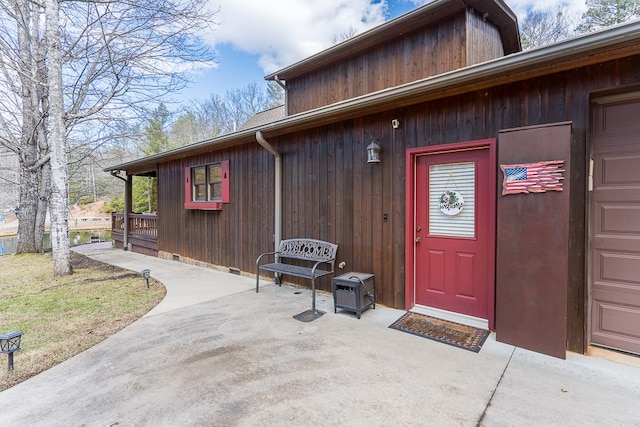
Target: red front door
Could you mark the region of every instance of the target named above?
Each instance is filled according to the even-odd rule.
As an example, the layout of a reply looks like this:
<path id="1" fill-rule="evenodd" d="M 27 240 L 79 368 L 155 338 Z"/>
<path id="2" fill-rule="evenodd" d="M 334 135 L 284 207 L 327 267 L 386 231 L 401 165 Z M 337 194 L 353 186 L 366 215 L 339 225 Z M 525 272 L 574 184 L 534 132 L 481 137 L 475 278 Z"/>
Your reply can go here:
<path id="1" fill-rule="evenodd" d="M 415 305 L 429 307 L 489 320 L 491 328 L 493 316 L 495 224 L 494 214 L 495 194 L 495 178 L 492 178 L 492 145 L 487 146 L 485 141 L 477 146 L 463 144 L 454 150 L 447 151 L 416 153 L 410 157 L 413 163 L 412 190 L 413 218 L 408 227 L 412 227 L 410 252 L 413 256 L 413 289 Z"/>

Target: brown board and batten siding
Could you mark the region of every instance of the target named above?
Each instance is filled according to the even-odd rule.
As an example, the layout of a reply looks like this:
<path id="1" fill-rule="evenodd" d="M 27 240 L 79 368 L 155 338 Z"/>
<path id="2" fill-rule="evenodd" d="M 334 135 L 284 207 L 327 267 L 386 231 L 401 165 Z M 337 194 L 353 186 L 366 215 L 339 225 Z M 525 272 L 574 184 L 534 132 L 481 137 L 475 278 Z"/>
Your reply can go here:
<path id="1" fill-rule="evenodd" d="M 467 21 L 466 26 L 467 30 L 466 49 L 466 65 L 471 65 L 480 63 L 493 58 L 498 58 L 504 56 L 504 48 L 500 36 L 499 29 L 492 23 L 486 19 L 484 19 L 480 13 L 467 13 Z"/>
<path id="2" fill-rule="evenodd" d="M 489 21 L 483 20 L 481 15 L 470 9 L 453 16 L 448 16 L 440 22 L 407 33 L 398 38 L 344 60 L 337 65 L 331 64 L 303 75 L 287 80 L 288 102 L 288 111 L 289 115 L 328 105 L 337 102 L 418 80 L 503 56 L 504 50 L 500 41 L 498 29 Z"/>
<path id="3" fill-rule="evenodd" d="M 159 236 L 162 236 L 158 243 L 161 252 L 211 264 L 249 271 L 250 259 L 256 260 L 254 255 L 256 246 L 265 247 L 273 241 L 273 192 L 273 170 L 271 155 L 256 145 L 249 144 L 161 164 L 158 170 L 158 203 L 162 214 L 158 218 Z M 223 160 L 230 160 L 231 202 L 224 205 L 222 211 L 188 210 L 183 208 L 184 192 L 184 168 L 216 162 Z M 270 190 L 266 194 L 263 188 Z"/>

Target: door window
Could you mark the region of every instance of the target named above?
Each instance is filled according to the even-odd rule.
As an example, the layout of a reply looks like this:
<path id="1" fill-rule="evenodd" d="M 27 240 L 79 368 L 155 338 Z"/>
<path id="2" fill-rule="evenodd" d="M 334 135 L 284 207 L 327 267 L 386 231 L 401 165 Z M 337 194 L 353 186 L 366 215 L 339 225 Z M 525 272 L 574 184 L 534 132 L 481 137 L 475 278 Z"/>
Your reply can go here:
<path id="1" fill-rule="evenodd" d="M 433 236 L 475 238 L 475 181 L 476 169 L 474 161 L 461 163 L 429 165 L 429 209 L 429 234 Z"/>

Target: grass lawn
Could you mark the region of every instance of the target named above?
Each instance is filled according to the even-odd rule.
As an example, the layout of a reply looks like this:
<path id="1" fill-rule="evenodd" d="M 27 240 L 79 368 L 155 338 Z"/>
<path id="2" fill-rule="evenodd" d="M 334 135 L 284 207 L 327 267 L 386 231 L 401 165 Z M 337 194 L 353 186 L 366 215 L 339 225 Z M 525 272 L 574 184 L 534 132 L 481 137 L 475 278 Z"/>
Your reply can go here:
<path id="1" fill-rule="evenodd" d="M 72 264 L 75 273 L 66 277 L 54 278 L 51 254 L 32 254 L 5 256 L 0 257 L 0 335 L 12 331 L 22 331 L 21 350 L 14 354 L 14 372 L 7 373 L 7 355 L 0 354 L 0 392 L 61 362 L 89 348 L 130 324 L 156 306 L 163 298 L 166 292 L 163 285 L 151 278 L 149 290 L 140 273 L 105 264 L 72 251 Z"/>

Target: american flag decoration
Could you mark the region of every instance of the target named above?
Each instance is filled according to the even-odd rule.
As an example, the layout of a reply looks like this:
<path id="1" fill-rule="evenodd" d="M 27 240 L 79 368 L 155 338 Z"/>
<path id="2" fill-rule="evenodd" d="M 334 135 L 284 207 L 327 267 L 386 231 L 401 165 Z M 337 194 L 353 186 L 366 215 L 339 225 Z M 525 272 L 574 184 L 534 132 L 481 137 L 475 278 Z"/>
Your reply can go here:
<path id="1" fill-rule="evenodd" d="M 500 165 L 504 175 L 502 195 L 525 193 L 541 193 L 549 191 L 563 191 L 562 182 L 564 169 L 563 170 L 564 160 L 556 160 L 554 161 L 545 161 L 536 163 L 526 164 Z"/>

